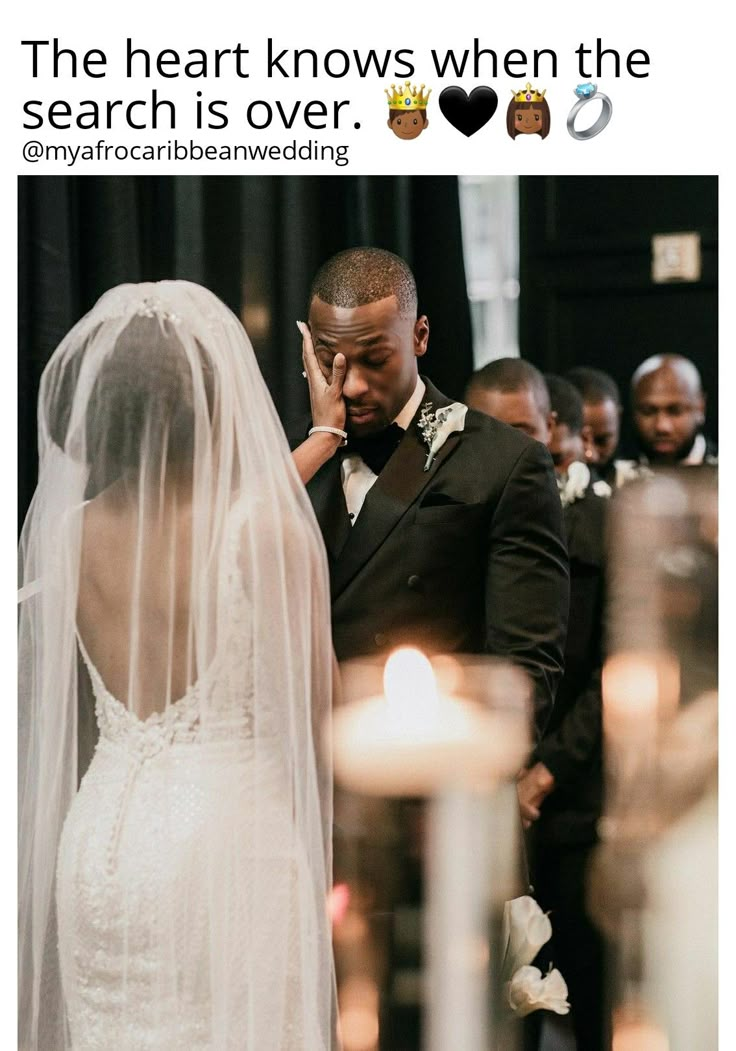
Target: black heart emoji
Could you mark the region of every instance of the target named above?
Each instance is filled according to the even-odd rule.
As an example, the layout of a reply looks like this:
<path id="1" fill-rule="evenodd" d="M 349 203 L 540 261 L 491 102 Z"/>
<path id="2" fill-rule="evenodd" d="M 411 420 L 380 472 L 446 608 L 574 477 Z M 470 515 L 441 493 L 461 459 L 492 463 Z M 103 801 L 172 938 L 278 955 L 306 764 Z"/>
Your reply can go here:
<path id="1" fill-rule="evenodd" d="M 498 105 L 498 99 L 495 91 L 490 86 L 479 86 L 473 89 L 469 96 L 461 86 L 452 86 L 443 89 L 439 97 L 439 107 L 441 112 L 451 125 L 469 138 L 479 130 L 493 117 Z"/>

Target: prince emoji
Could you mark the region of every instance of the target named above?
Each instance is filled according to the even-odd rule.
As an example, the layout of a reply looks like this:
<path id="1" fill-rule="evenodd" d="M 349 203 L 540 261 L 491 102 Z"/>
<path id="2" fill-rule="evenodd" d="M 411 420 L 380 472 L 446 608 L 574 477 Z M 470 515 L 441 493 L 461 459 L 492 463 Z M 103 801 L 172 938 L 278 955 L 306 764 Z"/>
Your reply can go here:
<path id="1" fill-rule="evenodd" d="M 399 139 L 416 139 L 428 125 L 426 109 L 431 89 L 424 93 L 425 84 L 421 85 L 418 93 L 416 86 L 412 88 L 408 79 L 403 88 L 398 90 L 394 84 L 391 85 L 392 91 L 384 89 L 388 99 L 389 113 L 388 126 Z"/>

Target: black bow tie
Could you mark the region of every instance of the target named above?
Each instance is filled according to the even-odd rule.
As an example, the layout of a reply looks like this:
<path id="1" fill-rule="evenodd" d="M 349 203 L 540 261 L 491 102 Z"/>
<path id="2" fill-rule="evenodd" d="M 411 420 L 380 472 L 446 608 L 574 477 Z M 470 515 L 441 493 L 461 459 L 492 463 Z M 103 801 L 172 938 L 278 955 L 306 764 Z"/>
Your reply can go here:
<path id="1" fill-rule="evenodd" d="M 362 437 L 348 434 L 347 445 L 342 448 L 343 455 L 358 454 L 375 474 L 379 474 L 400 443 L 405 433 L 404 429 L 394 422 L 388 428 L 375 434 Z"/>

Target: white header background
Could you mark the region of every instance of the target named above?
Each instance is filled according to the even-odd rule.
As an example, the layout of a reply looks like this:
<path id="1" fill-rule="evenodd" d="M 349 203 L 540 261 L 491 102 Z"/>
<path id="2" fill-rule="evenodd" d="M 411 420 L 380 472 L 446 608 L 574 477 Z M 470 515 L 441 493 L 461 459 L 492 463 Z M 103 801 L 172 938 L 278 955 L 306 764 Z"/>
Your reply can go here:
<path id="1" fill-rule="evenodd" d="M 286 3 L 241 6 L 239 12 L 214 2 L 196 6 L 194 15 L 170 8 L 166 14 L 151 3 L 135 18 L 136 6 L 86 5 L 90 16 L 74 15 L 83 5 L 39 5 L 53 9 L 45 16 L 35 4 L 28 16 L 16 15 L 17 29 L 7 35 L 6 56 L 14 71 L 5 106 L 6 132 L 17 171 L 31 173 L 153 172 L 154 168 L 128 161 L 68 166 L 63 162 L 23 163 L 22 145 L 31 138 L 47 145 L 156 143 L 192 137 L 201 144 L 283 144 L 311 139 L 349 146 L 350 164 L 343 168 L 304 162 L 304 172 L 393 173 L 712 173 L 718 169 L 729 127 L 729 70 L 716 62 L 717 47 L 727 32 L 703 3 L 678 20 L 673 5 L 619 3 L 614 15 L 602 4 L 499 5 L 480 14 L 449 0 L 443 13 L 434 15 L 430 6 L 389 5 L 333 3 L 307 9 Z M 23 102 L 65 100 L 77 111 L 82 100 L 147 99 L 153 89 L 177 105 L 177 129 L 170 131 L 165 114 L 159 131 L 128 129 L 120 106 L 113 115 L 114 128 L 94 130 L 23 129 Z M 373 48 L 379 56 L 409 48 L 415 73 L 408 79 L 433 89 L 427 111 L 429 126 L 416 141 L 399 141 L 386 127 L 388 108 L 383 88 L 405 81 L 405 67 L 390 60 L 384 77 L 373 71 L 360 78 L 352 52 L 365 56 Z M 500 103 L 491 121 L 469 139 L 452 127 L 439 112 L 439 97 L 443 88 L 458 84 L 468 92 L 481 83 L 493 87 Z M 588 142 L 572 140 L 565 127 L 577 83 L 592 78 L 613 103 L 613 118 L 603 133 Z M 544 141 L 537 135 L 509 138 L 504 123 L 512 89 L 520 90 L 528 80 L 545 93 L 551 110 L 551 132 Z M 126 40 L 154 55 L 171 48 L 182 58 L 179 77 L 144 76 L 144 64 L 137 58 L 131 79 L 126 78 Z M 267 76 L 269 36 L 276 52 L 311 48 L 319 55 L 317 77 L 303 58 L 300 77 Z M 248 127 L 246 107 L 258 98 L 289 111 L 298 99 L 303 103 L 292 129 L 284 129 L 277 115 L 267 131 Z M 350 100 L 340 111 L 340 128 L 316 132 L 305 126 L 300 113 L 309 100 L 324 100 L 330 113 L 335 100 Z M 20 46 L 20 39 L 54 39 L 80 56 L 74 78 L 68 57 L 61 58 L 59 77 L 52 77 L 51 45 L 39 49 L 39 77 L 32 78 L 32 48 Z M 227 102 L 228 128 L 198 132 L 194 120 L 196 93 Z M 594 50 L 598 39 L 621 55 L 619 77 L 612 56 L 604 56 L 600 76 L 581 77 L 576 50 L 582 43 Z M 234 174 L 299 172 L 298 163 L 268 162 L 217 163 L 215 171 Z M 471 52 L 462 77 L 449 67 L 438 77 L 430 54 L 433 48 L 441 58 L 449 50 Z M 214 50 L 240 45 L 249 51 L 243 62 L 248 78 L 237 77 L 232 56 L 224 57 L 221 77 L 214 77 Z M 206 80 L 182 75 L 189 49 L 204 49 L 212 61 Z M 351 56 L 351 72 L 338 78 L 325 73 L 324 56 L 338 48 Z M 103 79 L 84 76 L 81 56 L 94 47 L 108 57 Z M 512 78 L 503 71 L 503 54 L 516 49 L 526 52 L 528 72 Z M 478 75 L 472 70 L 474 41 L 496 52 L 499 72 L 495 78 L 490 57 L 480 56 Z M 207 162 L 163 162 L 161 170 L 177 173 L 205 171 Z M 550 56 L 541 56 L 539 77 L 533 75 L 533 50 L 550 49 L 557 55 L 557 76 L 552 78 Z M 634 50 L 648 53 L 649 65 L 636 64 L 637 78 L 626 72 L 626 56 Z M 139 106 L 134 115 L 141 124 L 151 112 Z M 340 72 L 344 60 L 334 54 L 330 67 Z M 585 59 L 594 75 L 595 55 Z"/>
<path id="2" fill-rule="evenodd" d="M 16 313 L 16 199 L 18 174 L 393 174 L 715 174 L 720 176 L 721 388 L 723 431 L 720 437 L 722 459 L 723 575 L 729 585 L 734 565 L 732 501 L 734 443 L 728 431 L 728 401 L 733 381 L 734 325 L 729 306 L 734 274 L 734 77 L 732 31 L 721 4 L 701 3 L 682 9 L 670 3 L 541 3 L 410 5 L 365 2 L 228 4 L 213 0 L 191 6 L 155 3 L 52 3 L 37 0 L 5 11 L 3 37 L 2 172 L 3 286 L 7 310 L 3 311 L 6 380 L 0 384 L 6 442 L 4 492 L 14 493 Z M 349 164 L 302 162 L 163 162 L 27 163 L 22 158 L 23 143 L 34 139 L 46 145 L 155 144 L 175 139 L 207 145 L 318 143 L 349 146 Z M 266 77 L 267 38 L 271 37 L 278 50 L 312 48 L 322 60 L 326 52 L 413 49 L 411 82 L 431 88 L 427 129 L 414 141 L 399 141 L 387 128 L 386 88 L 407 78 L 392 60 L 384 77 L 377 75 Z M 135 131 L 125 126 L 118 110 L 113 130 L 23 130 L 23 103 L 29 99 L 69 101 L 148 98 L 153 87 L 177 105 L 177 129 Z M 229 57 L 220 78 L 125 78 L 125 38 L 153 54 L 170 47 L 184 58 L 189 49 L 248 48 L 247 80 L 236 77 Z M 15 731 L 11 714 L 5 724 L 0 787 L 6 817 L 3 909 L 7 1004 L 3 1047 L 14 1046 L 15 887 L 14 868 Z M 247 128 L 246 106 L 257 98 L 289 108 L 297 100 L 351 100 L 339 129 L 314 132 L 298 119 L 293 131 L 280 128 L 276 120 L 266 132 Z M 480 83 L 493 87 L 500 101 L 491 122 L 469 139 L 451 127 L 439 112 L 440 91 L 456 83 L 468 91 Z M 613 102 L 613 118 L 603 133 L 588 142 L 573 141 L 565 127 L 576 83 L 592 78 Z M 528 81 L 545 92 L 551 111 L 550 135 L 509 138 L 504 121 L 512 87 L 517 91 Z M 5 517 L 5 619 L 2 636 L 10 670 L 14 645 L 13 558 L 16 518 L 9 505 Z M 522 49 L 530 61 L 524 76 L 493 75 L 487 55 L 476 77 L 471 69 L 474 38 L 501 57 L 510 49 Z M 31 53 L 21 39 L 54 39 L 80 56 L 75 79 L 66 59 L 59 77 L 52 77 L 51 47 L 42 48 L 41 77 L 32 78 Z M 623 68 L 617 78 L 609 56 L 599 76 L 581 77 L 575 52 L 581 43 L 595 49 L 596 39 L 620 53 Z M 197 132 L 193 118 L 197 90 L 206 98 L 227 100 L 228 128 Z M 722 738 L 726 760 L 732 759 L 736 729 L 733 670 L 723 664 Z M 435 75 L 430 51 L 472 52 L 464 74 Z M 723 963 L 733 965 L 734 908 L 725 894 L 721 896 Z M 97 80 L 82 75 L 81 54 L 93 47 L 107 53 L 107 76 Z M 648 77 L 633 78 L 625 71 L 625 55 L 639 48 L 649 53 Z M 557 77 L 550 76 L 547 56 L 539 77 L 533 76 L 531 59 L 534 48 L 557 52 Z M 727 821 L 735 799 L 733 774 L 726 773 L 721 805 Z M 723 1048 L 733 1023 L 726 994 L 722 997 Z M 724 821 L 722 863 L 733 839 Z M 12 713 L 12 675 L 9 671 L 6 701 Z M 734 873 L 723 872 L 724 887 L 731 888 Z M 724 615 L 724 643 L 730 627 Z M 587 192 L 596 195 L 594 177 Z"/>

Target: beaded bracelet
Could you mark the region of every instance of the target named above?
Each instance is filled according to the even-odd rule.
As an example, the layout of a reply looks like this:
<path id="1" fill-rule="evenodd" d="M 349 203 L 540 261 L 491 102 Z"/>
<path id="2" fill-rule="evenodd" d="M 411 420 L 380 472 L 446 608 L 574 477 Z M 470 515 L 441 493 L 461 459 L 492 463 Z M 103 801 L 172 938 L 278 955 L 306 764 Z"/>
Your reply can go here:
<path id="1" fill-rule="evenodd" d="M 347 432 L 339 428 L 327 426 L 315 426 L 310 429 L 307 436 L 311 436 L 313 433 L 320 432 L 324 432 L 333 434 L 340 437 L 342 440 L 340 444 L 345 445 L 347 441 Z"/>

